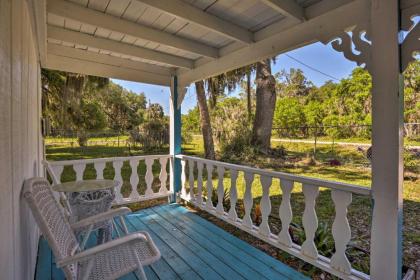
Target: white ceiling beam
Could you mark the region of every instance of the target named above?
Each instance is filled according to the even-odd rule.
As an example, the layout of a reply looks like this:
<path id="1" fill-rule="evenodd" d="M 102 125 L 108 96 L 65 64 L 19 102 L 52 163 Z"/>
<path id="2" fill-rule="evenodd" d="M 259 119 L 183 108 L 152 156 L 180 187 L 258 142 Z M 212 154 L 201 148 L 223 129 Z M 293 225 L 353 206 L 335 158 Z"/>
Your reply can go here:
<path id="1" fill-rule="evenodd" d="M 244 28 L 226 20 L 219 18 L 189 4 L 183 1 L 177 0 L 136 0 L 149 6 L 160 10 L 166 13 L 198 25 L 210 31 L 212 31 L 229 38 L 238 41 L 249 44 L 254 42 L 253 33 Z"/>
<path id="2" fill-rule="evenodd" d="M 143 71 L 148 73 L 170 77 L 173 73 L 174 69 L 139 61 L 135 61 L 128 58 L 124 58 L 95 52 L 84 49 L 80 49 L 76 48 L 53 43 L 48 43 L 47 46 L 48 54 L 72 58 L 80 60 L 94 62 L 104 64 L 131 69 Z"/>
<path id="3" fill-rule="evenodd" d="M 187 71 L 177 70 L 179 84 L 183 85 L 187 85 L 195 81 L 214 76 L 274 56 L 305 45 L 319 41 L 327 41 L 342 33 L 346 29 L 353 26 L 358 23 L 365 23 L 369 21 L 370 15 L 370 1 L 362 0 L 355 0 L 345 5 L 325 13 L 315 18 L 306 21 L 261 40 L 253 44 L 231 52 L 215 60 L 198 65 L 192 70 Z"/>
<path id="4" fill-rule="evenodd" d="M 62 28 L 48 25 L 47 30 L 47 34 L 48 38 L 62 41 L 109 51 L 145 59 L 148 60 L 171 65 L 177 67 L 185 68 L 189 69 L 193 68 L 193 61 L 185 58 L 164 53 L 149 49 L 123 43 L 114 40 L 97 37 L 87 34 Z"/>
<path id="5" fill-rule="evenodd" d="M 304 9 L 300 6 L 293 0 L 262 0 L 265 4 L 273 9 L 286 16 L 294 18 L 300 21 L 306 20 L 305 19 Z"/>
<path id="6" fill-rule="evenodd" d="M 71 19 L 98 27 L 128 35 L 157 43 L 171 47 L 207 57 L 216 58 L 220 55 L 217 48 L 189 39 L 180 37 L 163 31 L 125 20 L 69 2 L 61 0 L 49 0 L 47 4 L 48 13 L 54 14 L 62 17 Z"/>
<path id="7" fill-rule="evenodd" d="M 170 86 L 170 77 L 143 71 L 121 67 L 83 60 L 52 54 L 48 54 L 47 61 L 45 68 L 62 71 L 98 76 L 102 77 L 119 79 L 137 82 L 166 86 Z"/>

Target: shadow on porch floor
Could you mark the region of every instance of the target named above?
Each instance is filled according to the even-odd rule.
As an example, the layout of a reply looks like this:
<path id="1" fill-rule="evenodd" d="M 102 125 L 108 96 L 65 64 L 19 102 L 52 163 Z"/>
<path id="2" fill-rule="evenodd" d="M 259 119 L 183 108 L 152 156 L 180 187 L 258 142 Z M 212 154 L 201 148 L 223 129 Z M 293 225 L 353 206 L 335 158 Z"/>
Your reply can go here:
<path id="1" fill-rule="evenodd" d="M 132 213 L 126 217 L 127 225 L 130 231 L 144 230 L 149 232 L 162 254 L 162 259 L 150 266 L 144 268 L 148 279 L 288 279 L 308 279 L 298 272 L 245 242 L 226 232 L 222 229 L 189 211 L 185 208 L 176 204 L 159 206 Z M 38 260 L 36 272 L 36 279 L 46 280 L 51 279 L 59 280 L 64 278 L 62 271 L 56 267 L 54 259 L 45 239 L 41 238 L 39 245 Z M 129 274 L 121 279 L 137 279 L 134 274 Z M 90 240 L 90 244 L 95 244 L 95 240 Z"/>

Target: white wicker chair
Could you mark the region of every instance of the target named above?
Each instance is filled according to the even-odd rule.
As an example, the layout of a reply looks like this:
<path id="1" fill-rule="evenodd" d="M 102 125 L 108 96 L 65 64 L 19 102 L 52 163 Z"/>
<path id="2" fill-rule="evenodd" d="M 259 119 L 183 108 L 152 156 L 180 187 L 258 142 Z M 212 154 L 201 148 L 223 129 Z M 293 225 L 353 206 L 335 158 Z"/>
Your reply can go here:
<path id="1" fill-rule="evenodd" d="M 25 181 L 22 195 L 27 201 L 36 221 L 53 252 L 56 258 L 56 262 L 58 267 L 62 268 L 67 279 L 102 279 L 116 279 L 128 273 L 135 271 L 140 278 L 146 279 L 143 266 L 148 265 L 156 261 L 160 258 L 160 253 L 151 238 L 147 232 L 136 232 L 100 245 L 81 251 L 81 247 L 76 238 L 74 231 L 81 227 L 85 227 L 100 221 L 108 220 L 122 213 L 121 208 L 113 210 L 81 220 L 71 225 L 61 210 L 58 202 L 54 199 L 53 194 L 48 182 L 45 178 L 32 178 Z"/>

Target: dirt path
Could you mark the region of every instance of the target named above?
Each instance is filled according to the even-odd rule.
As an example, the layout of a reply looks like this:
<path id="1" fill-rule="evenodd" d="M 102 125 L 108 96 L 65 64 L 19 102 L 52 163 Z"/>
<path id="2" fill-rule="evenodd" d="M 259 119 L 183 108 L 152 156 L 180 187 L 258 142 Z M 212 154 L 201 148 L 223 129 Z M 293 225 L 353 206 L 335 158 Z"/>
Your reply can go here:
<path id="1" fill-rule="evenodd" d="M 271 141 L 276 142 L 296 143 L 314 144 L 314 140 L 291 139 L 280 139 L 272 138 Z M 371 145 L 372 144 L 366 143 L 344 142 L 334 142 L 335 145 L 351 146 L 370 147 Z M 317 144 L 329 144 L 329 145 L 333 144 L 334 143 L 332 141 L 317 141 Z M 409 149 L 420 149 L 420 146 L 416 146 L 406 145 L 405 147 Z"/>

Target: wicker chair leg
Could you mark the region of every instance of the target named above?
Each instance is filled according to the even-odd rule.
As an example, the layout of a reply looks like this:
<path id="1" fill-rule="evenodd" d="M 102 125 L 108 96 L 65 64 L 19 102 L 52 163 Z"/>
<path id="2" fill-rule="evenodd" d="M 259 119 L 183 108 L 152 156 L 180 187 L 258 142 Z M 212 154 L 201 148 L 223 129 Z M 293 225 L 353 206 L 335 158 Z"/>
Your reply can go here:
<path id="1" fill-rule="evenodd" d="M 138 269 L 135 272 L 137 277 L 142 280 L 147 280 L 147 277 L 146 276 L 142 265 L 140 265 Z"/>

